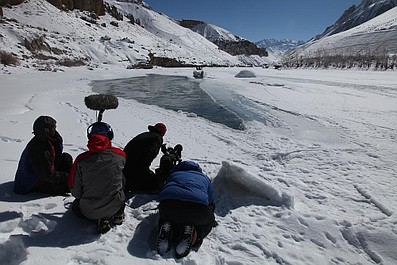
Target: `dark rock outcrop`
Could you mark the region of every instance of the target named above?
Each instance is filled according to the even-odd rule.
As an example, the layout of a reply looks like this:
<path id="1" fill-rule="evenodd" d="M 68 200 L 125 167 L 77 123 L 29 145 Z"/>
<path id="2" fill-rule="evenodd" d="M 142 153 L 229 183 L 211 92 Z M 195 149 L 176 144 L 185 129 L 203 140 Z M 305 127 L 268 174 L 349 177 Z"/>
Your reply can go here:
<path id="1" fill-rule="evenodd" d="M 206 23 L 205 22 L 194 20 L 183 20 L 179 21 L 179 24 L 183 27 L 191 29 L 198 25 L 202 24 Z"/>
<path id="2" fill-rule="evenodd" d="M 258 48 L 255 44 L 251 42 L 246 40 L 236 42 L 220 40 L 218 41 L 214 41 L 215 44 L 222 50 L 232 55 L 255 55 L 264 56 L 264 57 L 268 56 L 268 52 L 263 48 Z"/>
<path id="3" fill-rule="evenodd" d="M 11 5 L 18 5 L 24 2 L 24 0 L 0 0 L 0 6 Z"/>
<path id="4" fill-rule="evenodd" d="M 45 44 L 44 43 L 44 37 L 42 36 L 38 37 L 40 38 L 34 39 L 30 41 L 25 38 L 24 43 L 24 45 L 29 51 L 34 52 L 41 50 L 49 51 L 47 50 L 49 50 Z"/>
<path id="5" fill-rule="evenodd" d="M 239 55 L 251 55 L 268 56 L 266 49 L 257 47 L 255 44 L 247 40 L 241 38 L 223 29 L 218 31 L 216 28 L 211 25 L 201 21 L 193 20 L 182 20 L 178 23 L 183 27 L 188 28 L 195 32 L 199 33 L 210 41 L 217 45 L 220 49 L 234 56 Z M 211 31 L 213 33 L 207 33 Z"/>
<path id="6" fill-rule="evenodd" d="M 67 10 L 72 10 L 76 9 L 83 10 L 91 12 L 93 12 L 99 16 L 104 15 L 105 15 L 105 6 L 103 0 L 46 0 L 50 3 L 60 9 Z"/>
<path id="7" fill-rule="evenodd" d="M 180 67 L 184 66 L 184 64 L 173 58 L 161 57 L 155 57 L 154 54 L 150 53 L 149 54 L 150 59 L 149 64 L 152 65 L 166 67 Z"/>
<path id="8" fill-rule="evenodd" d="M 121 21 L 123 20 L 123 15 L 119 12 L 115 6 L 111 6 L 107 4 L 106 4 L 105 8 L 108 13 L 113 17 L 118 20 Z"/>

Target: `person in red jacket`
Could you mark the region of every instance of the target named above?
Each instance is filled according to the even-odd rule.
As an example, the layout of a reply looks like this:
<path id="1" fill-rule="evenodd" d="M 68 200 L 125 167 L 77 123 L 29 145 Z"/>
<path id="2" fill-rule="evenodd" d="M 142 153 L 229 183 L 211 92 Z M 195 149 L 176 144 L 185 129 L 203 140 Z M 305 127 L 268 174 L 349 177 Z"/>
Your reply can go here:
<path id="1" fill-rule="evenodd" d="M 111 127 L 107 123 L 101 122 L 96 122 L 87 129 L 88 142 L 87 146 L 89 151 L 83 153 L 78 156 L 73 164 L 68 183 L 72 194 L 76 198 L 73 203 L 72 208 L 77 215 L 97 222 L 97 232 L 103 234 L 110 230 L 113 225 L 121 225 L 124 220 L 125 196 L 124 191 L 125 179 L 122 172 L 126 159 L 125 153 L 120 149 L 112 146 L 111 141 L 114 135 Z"/>

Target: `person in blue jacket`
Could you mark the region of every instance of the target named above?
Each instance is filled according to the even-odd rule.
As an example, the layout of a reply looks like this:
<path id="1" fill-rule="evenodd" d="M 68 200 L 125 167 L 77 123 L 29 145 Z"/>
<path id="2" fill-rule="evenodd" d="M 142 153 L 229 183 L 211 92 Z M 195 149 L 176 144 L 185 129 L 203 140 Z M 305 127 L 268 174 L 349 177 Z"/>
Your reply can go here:
<path id="1" fill-rule="evenodd" d="M 177 258 L 183 257 L 189 254 L 191 247 L 200 246 L 204 237 L 208 235 L 212 229 L 216 224 L 214 213 L 215 205 L 214 188 L 210 178 L 203 173 L 201 168 L 197 163 L 190 161 L 183 161 L 176 165 L 172 170 L 165 184 L 158 197 L 159 205 L 159 234 L 157 242 L 157 252 L 162 255 L 169 251 L 174 244 L 175 246 L 175 253 Z"/>
<path id="2" fill-rule="evenodd" d="M 33 125 L 33 132 L 34 136 L 29 142 L 22 153 L 15 176 L 14 185 L 14 192 L 20 194 L 26 194 L 32 192 L 46 193 L 52 195 L 63 195 L 70 192 L 68 185 L 68 178 L 72 165 L 73 159 L 71 155 L 67 153 L 63 153 L 63 139 L 56 129 L 56 120 L 49 116 L 40 116 L 35 121 Z"/>

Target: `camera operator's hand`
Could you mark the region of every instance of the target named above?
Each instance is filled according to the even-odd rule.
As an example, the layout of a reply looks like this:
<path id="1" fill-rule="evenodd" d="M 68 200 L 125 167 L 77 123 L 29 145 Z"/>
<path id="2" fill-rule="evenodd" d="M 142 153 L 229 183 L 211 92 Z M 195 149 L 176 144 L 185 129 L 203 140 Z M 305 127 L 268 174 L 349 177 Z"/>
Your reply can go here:
<path id="1" fill-rule="evenodd" d="M 165 143 L 161 145 L 161 150 L 163 154 L 166 154 L 167 152 L 167 148 Z"/>
<path id="2" fill-rule="evenodd" d="M 171 171 L 175 165 L 175 161 L 172 155 L 163 155 L 160 160 L 160 170 L 161 174 L 165 174 L 168 175 Z"/>
<path id="3" fill-rule="evenodd" d="M 177 161 L 182 161 L 181 157 L 181 153 L 183 149 L 182 145 L 181 144 L 177 144 L 174 148 L 174 152 L 177 158 Z"/>

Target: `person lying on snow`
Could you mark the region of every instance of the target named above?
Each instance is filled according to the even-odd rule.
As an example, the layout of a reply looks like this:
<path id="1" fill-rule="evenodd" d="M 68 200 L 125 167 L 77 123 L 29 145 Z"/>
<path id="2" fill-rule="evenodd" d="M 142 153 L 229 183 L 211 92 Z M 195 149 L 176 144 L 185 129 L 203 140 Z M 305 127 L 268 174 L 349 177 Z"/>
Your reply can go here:
<path id="1" fill-rule="evenodd" d="M 67 153 L 63 153 L 63 139 L 56 129 L 56 120 L 49 116 L 40 116 L 34 121 L 33 128 L 33 132 L 34 136 L 27 145 L 21 155 L 15 177 L 14 184 L 14 192 L 20 194 L 26 194 L 32 192 L 38 192 L 53 195 L 63 195 L 69 192 L 68 183 L 68 177 L 72 165 L 73 159 L 71 155 Z"/>
<path id="2" fill-rule="evenodd" d="M 120 149 L 112 146 L 111 141 L 114 135 L 111 127 L 107 123 L 101 122 L 96 122 L 87 128 L 88 143 L 86 147 L 90 150 L 79 155 L 74 162 L 69 179 L 69 185 L 72 195 L 76 198 L 73 203 L 72 209 L 77 215 L 97 222 L 97 232 L 103 234 L 110 230 L 113 225 L 121 225 L 124 220 L 125 196 L 124 191 L 125 179 L 122 172 L 126 158 L 125 153 Z"/>
<path id="3" fill-rule="evenodd" d="M 159 205 L 159 233 L 157 241 L 157 252 L 162 255 L 169 251 L 174 245 L 176 258 L 180 258 L 188 255 L 192 247 L 200 247 L 204 238 L 209 234 L 212 229 L 216 224 L 214 213 L 215 206 L 214 197 L 214 187 L 209 177 L 202 173 L 202 170 L 197 163 L 190 161 L 183 161 L 176 165 L 171 172 L 165 184 L 158 197 Z"/>
<path id="4" fill-rule="evenodd" d="M 124 149 L 127 157 L 126 164 L 123 172 L 126 179 L 126 191 L 149 193 L 158 193 L 164 183 L 164 179 L 150 169 L 151 164 L 158 154 L 163 143 L 163 138 L 167 130 L 166 126 L 162 123 L 158 123 L 153 126 L 149 124 L 148 129 L 149 131 L 139 134 L 128 142 Z"/>

